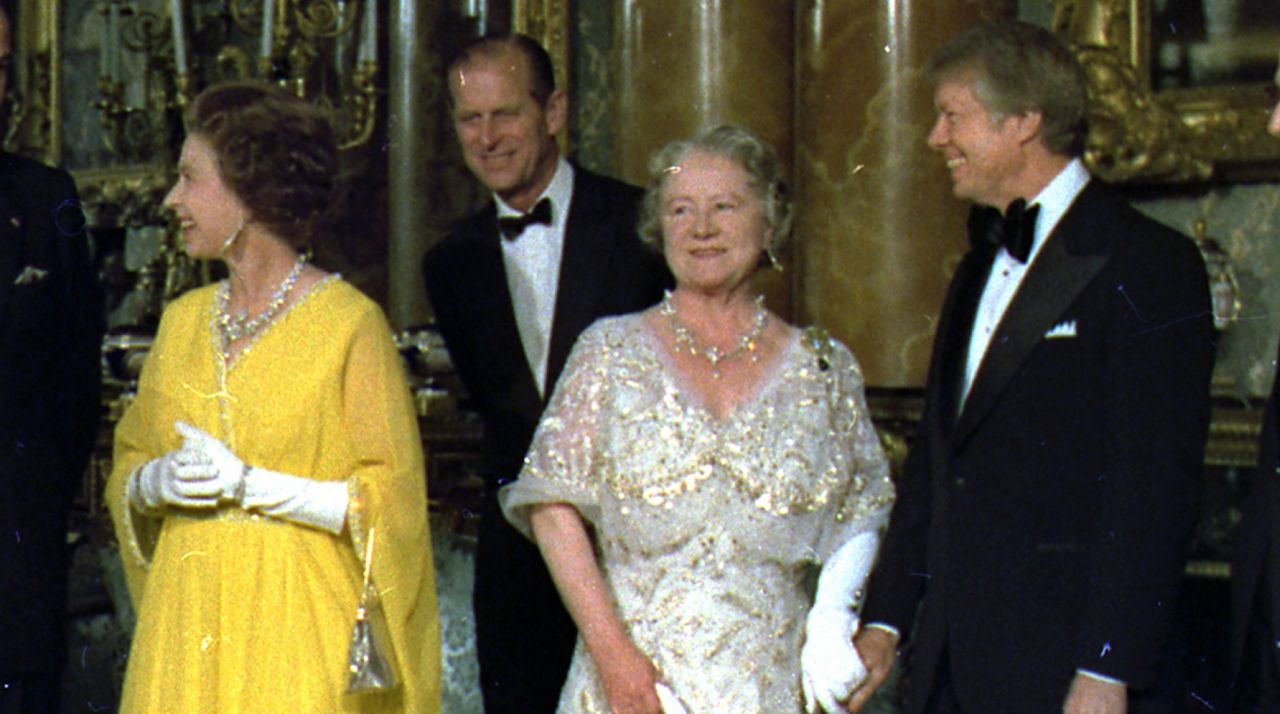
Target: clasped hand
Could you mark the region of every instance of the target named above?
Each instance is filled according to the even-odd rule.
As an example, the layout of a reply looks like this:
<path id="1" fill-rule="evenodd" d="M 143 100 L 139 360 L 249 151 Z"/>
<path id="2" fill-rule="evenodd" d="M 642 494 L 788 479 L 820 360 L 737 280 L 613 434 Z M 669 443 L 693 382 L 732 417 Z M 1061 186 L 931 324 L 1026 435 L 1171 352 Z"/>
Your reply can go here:
<path id="1" fill-rule="evenodd" d="M 182 422 L 176 422 L 175 429 L 183 438 L 182 447 L 144 465 L 139 471 L 138 484 L 143 502 L 150 507 L 168 505 L 189 508 L 213 508 L 223 502 L 238 502 L 243 489 L 245 469 L 244 463 L 220 441 L 199 429 Z"/>
<path id="2" fill-rule="evenodd" d="M 815 608 L 808 614 L 805 641 L 801 651 L 802 687 L 806 713 L 813 714 L 821 709 L 827 712 L 840 712 L 843 705 L 867 677 L 867 669 L 854 646 L 853 638 L 858 628 L 858 617 L 848 608 Z"/>

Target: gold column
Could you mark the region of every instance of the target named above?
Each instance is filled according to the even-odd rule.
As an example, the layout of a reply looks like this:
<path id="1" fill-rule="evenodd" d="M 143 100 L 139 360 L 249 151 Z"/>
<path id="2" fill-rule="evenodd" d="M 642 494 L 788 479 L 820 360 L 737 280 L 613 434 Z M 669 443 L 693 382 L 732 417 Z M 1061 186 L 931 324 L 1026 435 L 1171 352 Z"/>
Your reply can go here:
<path id="1" fill-rule="evenodd" d="M 62 61 L 61 11 L 59 4 L 36 0 L 20 0 L 17 4 L 16 25 L 11 27 L 11 37 L 18 60 L 13 71 L 19 101 L 8 124 L 8 136 L 4 137 L 5 148 L 39 160 L 50 165 L 61 165 L 62 151 L 61 103 Z M 14 101 L 12 88 L 8 101 Z"/>
<path id="2" fill-rule="evenodd" d="M 619 0 L 616 12 L 616 85 L 615 172 L 625 180 L 642 185 L 646 182 L 648 156 L 667 142 L 687 136 L 704 127 L 722 123 L 736 123 L 750 128 L 775 146 L 787 166 L 791 160 L 793 101 L 794 7 L 791 1 L 739 2 L 732 0 Z M 789 313 L 786 279 L 769 271 L 761 284 L 772 306 L 784 314 Z"/>
<path id="3" fill-rule="evenodd" d="M 441 178 L 430 171 L 437 137 L 433 109 L 442 100 L 439 62 L 432 53 L 436 12 L 432 3 L 421 0 L 392 0 L 390 4 L 390 77 L 388 95 L 388 142 L 389 222 L 387 274 L 388 286 L 388 319 L 394 329 L 402 329 L 424 323 L 429 313 L 421 273 L 421 260 L 433 237 L 431 206 L 424 196 Z"/>
<path id="4" fill-rule="evenodd" d="M 925 146 L 933 115 L 931 91 L 920 75 L 930 56 L 958 32 L 1009 7 L 1004 3 L 937 0 L 803 0 L 798 18 L 796 155 L 798 268 L 797 307 L 802 322 L 822 325 L 849 346 L 860 359 L 869 385 L 882 386 L 920 386 L 925 380 L 933 332 L 948 281 L 966 247 L 964 227 L 967 206 L 953 198 L 942 160 Z"/>

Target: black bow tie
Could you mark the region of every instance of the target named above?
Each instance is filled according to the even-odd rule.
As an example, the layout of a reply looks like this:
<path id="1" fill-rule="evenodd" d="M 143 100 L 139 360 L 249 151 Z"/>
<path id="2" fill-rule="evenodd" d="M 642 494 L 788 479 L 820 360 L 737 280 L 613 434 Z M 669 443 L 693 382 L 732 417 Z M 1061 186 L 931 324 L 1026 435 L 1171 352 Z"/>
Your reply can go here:
<path id="1" fill-rule="evenodd" d="M 552 207 L 549 198 L 543 198 L 529 212 L 516 216 L 498 217 L 499 228 L 503 237 L 508 240 L 516 240 L 529 225 L 536 224 L 550 225 L 552 221 Z"/>
<path id="2" fill-rule="evenodd" d="M 968 222 L 970 240 L 975 247 L 988 246 L 996 249 L 1003 246 L 1012 257 L 1021 263 L 1025 263 L 1029 257 L 1035 236 L 1035 227 L 1039 206 L 1026 207 L 1025 199 L 1016 199 L 1003 214 L 996 208 L 976 205 L 972 208 Z"/>

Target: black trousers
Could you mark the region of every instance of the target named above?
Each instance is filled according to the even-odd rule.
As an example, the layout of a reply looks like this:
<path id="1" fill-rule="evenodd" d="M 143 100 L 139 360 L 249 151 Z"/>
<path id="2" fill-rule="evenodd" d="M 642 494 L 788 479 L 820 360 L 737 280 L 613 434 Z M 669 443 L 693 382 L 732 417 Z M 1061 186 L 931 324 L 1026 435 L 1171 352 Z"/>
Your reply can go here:
<path id="1" fill-rule="evenodd" d="M 950 670 L 950 659 L 949 648 L 944 648 L 935 676 L 933 688 L 925 708 L 925 714 L 964 714 L 964 710 L 961 706 L 955 692 Z"/>
<path id="2" fill-rule="evenodd" d="M 1233 711 L 1237 714 L 1265 714 L 1280 712 L 1280 659 L 1277 655 L 1277 642 L 1272 634 L 1273 610 L 1270 599 L 1271 582 L 1269 574 L 1264 574 L 1261 585 L 1256 593 L 1252 617 L 1247 626 L 1245 646 L 1233 696 Z"/>

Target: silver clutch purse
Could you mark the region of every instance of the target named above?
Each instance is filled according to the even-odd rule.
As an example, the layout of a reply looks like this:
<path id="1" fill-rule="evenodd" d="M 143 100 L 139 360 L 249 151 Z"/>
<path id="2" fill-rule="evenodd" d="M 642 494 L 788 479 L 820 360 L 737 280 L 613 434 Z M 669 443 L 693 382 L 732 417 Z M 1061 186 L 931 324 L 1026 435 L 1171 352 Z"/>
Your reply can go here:
<path id="1" fill-rule="evenodd" d="M 398 665 L 386 618 L 377 591 L 371 580 L 371 568 L 375 536 L 374 530 L 370 529 L 364 562 L 364 579 L 362 593 L 357 610 L 348 653 L 349 678 L 347 692 L 354 693 L 384 691 L 393 689 L 399 684 Z"/>

